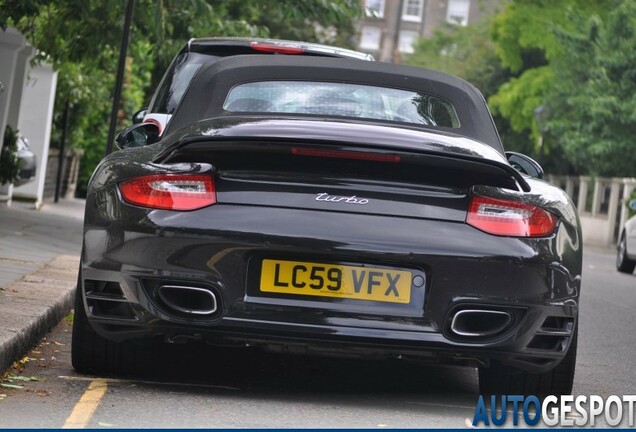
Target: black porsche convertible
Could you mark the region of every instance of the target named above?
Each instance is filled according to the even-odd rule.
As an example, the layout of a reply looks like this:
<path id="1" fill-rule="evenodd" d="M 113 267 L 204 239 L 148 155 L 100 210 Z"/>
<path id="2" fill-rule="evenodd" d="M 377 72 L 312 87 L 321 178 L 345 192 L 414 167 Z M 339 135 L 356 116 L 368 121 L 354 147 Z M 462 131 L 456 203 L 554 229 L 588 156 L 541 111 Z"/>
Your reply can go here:
<path id="1" fill-rule="evenodd" d="M 156 124 L 138 124 L 122 132 L 116 140 L 120 150 L 105 158 L 92 176 L 87 195 L 83 246 L 73 331 L 72 361 L 76 371 L 88 373 L 129 373 L 140 365 L 148 342 L 195 342 L 241 347 L 250 346 L 278 352 L 369 358 L 399 358 L 479 368 L 480 390 L 485 393 L 528 394 L 562 394 L 571 392 L 575 364 L 582 253 L 580 224 L 573 204 L 564 192 L 541 180 L 542 168 L 526 155 L 505 152 L 482 94 L 467 82 L 451 76 L 419 68 L 341 59 L 251 55 L 231 57 L 200 68 L 160 139 Z"/>

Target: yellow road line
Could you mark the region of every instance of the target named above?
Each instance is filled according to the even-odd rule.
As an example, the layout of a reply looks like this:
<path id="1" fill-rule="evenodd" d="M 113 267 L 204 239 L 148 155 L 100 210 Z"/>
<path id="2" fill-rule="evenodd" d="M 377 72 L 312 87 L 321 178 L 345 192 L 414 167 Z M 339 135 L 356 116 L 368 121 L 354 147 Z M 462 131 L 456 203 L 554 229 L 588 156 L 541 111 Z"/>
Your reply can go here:
<path id="1" fill-rule="evenodd" d="M 83 428 L 87 426 L 90 421 L 102 398 L 106 393 L 108 388 L 106 380 L 100 379 L 96 379 L 90 383 L 87 389 L 78 402 L 64 424 L 63 428 Z"/>
<path id="2" fill-rule="evenodd" d="M 195 383 L 183 382 L 155 381 L 151 380 L 129 379 L 104 378 L 103 381 L 108 384 L 143 384 L 159 386 L 181 386 L 191 388 L 200 388 L 213 389 L 237 391 L 241 391 L 242 389 L 238 387 L 219 385 Z M 92 381 L 95 379 L 91 377 L 73 376 L 67 376 L 61 375 L 57 378 L 73 381 Z"/>

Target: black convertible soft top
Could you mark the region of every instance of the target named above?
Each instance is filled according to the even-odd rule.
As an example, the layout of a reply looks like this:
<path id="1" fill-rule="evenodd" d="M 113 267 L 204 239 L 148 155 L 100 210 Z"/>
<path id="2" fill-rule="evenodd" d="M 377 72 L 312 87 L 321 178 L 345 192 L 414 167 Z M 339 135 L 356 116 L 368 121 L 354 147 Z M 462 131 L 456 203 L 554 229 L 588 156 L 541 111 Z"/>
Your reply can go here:
<path id="1" fill-rule="evenodd" d="M 504 151 L 492 118 L 482 95 L 473 85 L 456 77 L 427 69 L 384 63 L 331 58 L 258 55 L 233 56 L 202 67 L 195 76 L 167 128 L 166 135 L 201 120 L 231 115 L 223 110 L 223 104 L 229 91 L 238 84 L 258 81 L 289 80 L 353 83 L 407 90 L 431 94 L 448 101 L 453 105 L 460 120 L 460 127 L 451 129 L 433 126 L 411 125 L 405 127 L 432 130 L 438 129 L 464 136 L 484 143 L 503 153 Z M 272 117 L 290 117 L 284 114 L 271 114 Z M 396 127 L 402 127 L 400 123 L 390 123 Z"/>

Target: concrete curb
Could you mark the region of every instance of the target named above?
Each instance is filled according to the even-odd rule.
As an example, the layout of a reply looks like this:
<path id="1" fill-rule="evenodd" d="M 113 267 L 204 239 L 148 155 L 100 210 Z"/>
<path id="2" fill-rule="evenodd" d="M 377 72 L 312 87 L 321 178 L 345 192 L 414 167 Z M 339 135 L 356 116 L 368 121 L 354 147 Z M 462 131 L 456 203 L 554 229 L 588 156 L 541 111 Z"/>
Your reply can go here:
<path id="1" fill-rule="evenodd" d="M 77 278 L 77 271 L 79 264 L 79 257 L 70 255 L 59 255 L 35 272 L 25 276 L 19 281 L 14 283 L 0 292 L 0 373 L 10 367 L 13 362 L 21 357 L 67 315 L 72 308 Z"/>

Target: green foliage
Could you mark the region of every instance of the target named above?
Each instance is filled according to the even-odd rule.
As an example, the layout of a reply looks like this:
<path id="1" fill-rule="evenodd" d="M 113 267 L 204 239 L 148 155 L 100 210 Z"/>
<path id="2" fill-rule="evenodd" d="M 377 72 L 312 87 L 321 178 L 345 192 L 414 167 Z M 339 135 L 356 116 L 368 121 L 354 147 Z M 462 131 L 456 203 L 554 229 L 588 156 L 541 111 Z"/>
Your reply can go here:
<path id="1" fill-rule="evenodd" d="M 491 35 L 501 62 L 513 75 L 489 100 L 491 109 L 505 119 L 511 129 L 526 136 L 533 142 L 537 155 L 540 134 L 534 116 L 534 109 L 541 105 L 547 107 L 551 113 L 544 135 L 543 148 L 546 154 L 543 164 L 547 171 L 556 173 L 634 176 L 636 158 L 632 140 L 635 124 L 635 45 L 633 36 L 636 12 L 634 0 L 565 0 L 557 2 L 544 0 L 529 1 L 512 0 L 493 21 Z"/>
<path id="2" fill-rule="evenodd" d="M 449 26 L 435 33 L 432 38 L 421 40 L 407 62 L 460 76 L 476 85 L 486 96 L 506 148 L 519 151 L 539 157 L 546 171 L 555 173 L 615 176 L 636 176 L 636 75 L 636 3 L 632 0 L 510 0 L 498 14 L 482 23 L 465 27 Z M 541 132 L 538 128 L 534 112 L 538 106 L 544 106 L 550 113 L 543 131 L 543 146 L 539 147 Z"/>
<path id="3" fill-rule="evenodd" d="M 491 30 L 492 37 L 497 47 L 497 54 L 500 58 L 504 66 L 515 72 L 520 72 L 524 70 L 542 64 L 532 64 L 532 60 L 537 60 L 536 55 L 544 58 L 543 63 L 568 55 L 568 51 L 560 44 L 557 38 L 557 32 L 576 30 L 577 26 L 576 17 L 598 15 L 605 13 L 612 1 L 604 0 L 511 0 L 505 7 L 502 13 L 495 17 Z"/>
<path id="4" fill-rule="evenodd" d="M 10 22 L 17 22 L 22 16 L 33 16 L 37 14 L 40 6 L 44 3 L 44 0 L 0 0 L 0 27 L 2 30 L 6 30 L 7 26 Z"/>
<path id="5" fill-rule="evenodd" d="M 121 128 L 129 124 L 132 113 L 146 105 L 169 63 L 179 49 L 192 37 L 223 36 L 253 36 L 286 38 L 351 46 L 354 32 L 353 19 L 361 14 L 362 8 L 358 0 L 136 0 L 118 124 Z M 81 195 L 91 173 L 104 154 L 126 1 L 80 0 L 0 0 L 0 27 L 16 26 L 38 50 L 36 60 L 50 62 L 58 73 L 58 84 L 51 146 L 59 147 L 63 129 L 63 112 L 68 102 L 70 107 L 68 145 L 84 149 L 78 191 Z"/>
<path id="6" fill-rule="evenodd" d="M 496 94 L 489 98 L 489 104 L 494 113 L 500 114 L 509 120 L 511 128 L 517 132 L 523 132 L 530 129 L 533 137 L 538 137 L 539 133 L 536 124 L 533 110 L 542 104 L 552 84 L 552 71 L 549 65 L 530 69 L 525 72 L 518 78 L 512 78 L 501 86 Z"/>
<path id="7" fill-rule="evenodd" d="M 237 14 L 248 4 L 258 11 L 253 17 L 253 22 L 261 28 L 265 28 L 269 37 L 285 39 L 308 41 L 335 45 L 350 48 L 354 47 L 354 39 L 355 33 L 354 20 L 361 15 L 362 10 L 360 2 L 355 0 L 342 0 L 338 1 L 320 0 L 289 0 L 285 1 L 269 0 L 270 1 L 260 0 L 243 1 L 239 0 L 234 2 L 236 6 L 234 10 Z"/>
<path id="8" fill-rule="evenodd" d="M 565 0 L 561 1 L 539 0 L 532 1 L 514 0 L 506 4 L 502 12 L 493 19 L 491 30 L 491 36 L 496 48 L 496 52 L 503 66 L 509 69 L 513 75 L 510 81 L 501 86 L 496 94 L 488 100 L 494 112 L 500 113 L 503 117 L 509 120 L 511 128 L 515 131 L 527 134 L 532 141 L 537 142 L 539 134 L 534 117 L 534 109 L 543 104 L 553 85 L 552 61 L 569 57 L 571 53 L 563 45 L 558 38 L 557 33 L 577 29 L 576 17 L 589 16 L 608 7 L 605 0 Z"/>
<path id="9" fill-rule="evenodd" d="M 466 27 L 448 24 L 435 31 L 432 37 L 419 40 L 414 49 L 414 53 L 406 59 L 406 64 L 423 67 L 455 75 L 473 83 L 486 97 L 494 93 L 507 78 L 507 74 L 497 57 L 495 53 L 495 46 L 490 38 L 489 31 L 490 19 L 485 19 L 479 23 Z"/>
<path id="10" fill-rule="evenodd" d="M 636 2 L 624 0 L 604 18 L 597 16 L 579 19 L 578 31 L 560 31 L 557 38 L 569 55 L 553 60 L 552 65 L 556 80 L 547 100 L 555 114 L 550 123 L 551 133 L 577 170 L 603 176 L 636 176 L 636 60 Z"/>
<path id="11" fill-rule="evenodd" d="M 17 144 L 18 136 L 17 131 L 8 125 L 6 125 L 2 149 L 0 156 L 0 185 L 14 182 L 18 178 L 19 170 L 19 164 L 17 152 Z"/>

